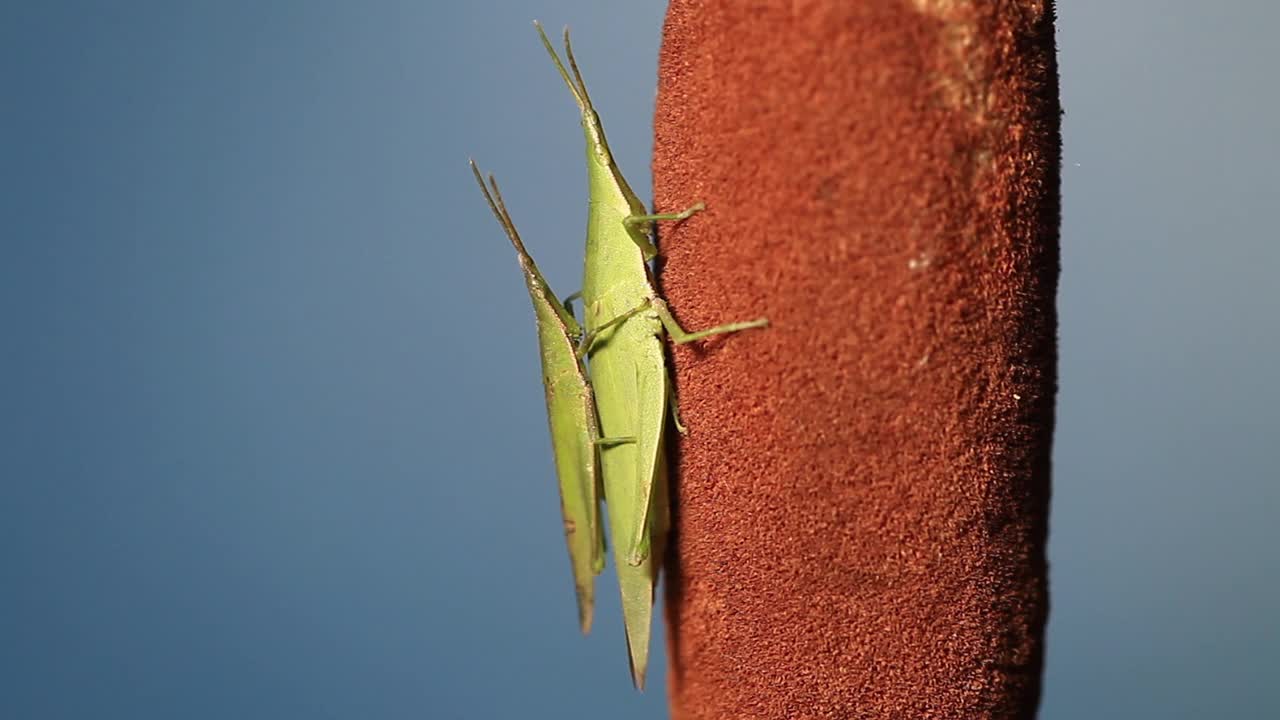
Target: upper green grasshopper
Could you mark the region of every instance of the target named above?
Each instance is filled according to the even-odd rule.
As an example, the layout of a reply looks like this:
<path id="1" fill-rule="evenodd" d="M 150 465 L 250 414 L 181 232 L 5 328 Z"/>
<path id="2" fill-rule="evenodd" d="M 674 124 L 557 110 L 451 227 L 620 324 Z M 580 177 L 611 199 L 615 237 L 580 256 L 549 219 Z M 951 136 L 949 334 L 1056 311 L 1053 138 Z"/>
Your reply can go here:
<path id="1" fill-rule="evenodd" d="M 669 524 L 664 436 L 668 411 L 673 414 L 677 428 L 682 431 L 672 398 L 672 387 L 663 345 L 664 329 L 677 344 L 768 324 L 764 319 L 733 323 L 691 333 L 682 329 L 654 288 L 649 263 L 658 253 L 650 234 L 657 220 L 684 220 L 704 207 L 699 203 L 678 214 L 649 214 L 619 171 L 572 52 L 567 27 L 564 34 L 564 49 L 571 75 L 540 26 L 535 22 L 541 40 L 578 104 L 585 136 L 590 198 L 582 295 L 586 333 L 580 352 L 588 354 L 589 373 L 603 435 L 634 440 L 601 449 L 603 482 L 621 594 L 633 681 L 642 688 L 647 664 L 654 591 Z"/>
<path id="2" fill-rule="evenodd" d="M 603 526 L 600 509 L 600 479 L 598 457 L 599 429 L 593 393 L 577 351 L 584 334 L 578 322 L 554 294 L 525 248 L 504 203 L 495 180 L 490 174 L 488 188 L 473 160 L 471 168 L 493 212 L 514 246 L 535 311 L 549 423 L 559 481 L 564 528 L 574 574 L 580 627 L 584 634 L 590 630 L 593 614 L 594 579 L 604 566 Z"/>

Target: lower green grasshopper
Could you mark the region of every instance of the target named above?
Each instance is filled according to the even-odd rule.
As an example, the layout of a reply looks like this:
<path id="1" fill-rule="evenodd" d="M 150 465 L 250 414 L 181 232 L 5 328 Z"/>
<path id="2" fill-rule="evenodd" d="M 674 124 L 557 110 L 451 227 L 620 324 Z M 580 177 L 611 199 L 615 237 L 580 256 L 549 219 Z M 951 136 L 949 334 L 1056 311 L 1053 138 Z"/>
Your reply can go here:
<path id="1" fill-rule="evenodd" d="M 601 485 L 598 457 L 599 427 L 593 393 L 577 351 L 584 334 L 576 319 L 553 293 L 525 247 L 506 208 L 494 178 L 490 174 L 488 188 L 473 160 L 470 166 L 492 211 L 514 246 L 535 312 L 549 424 L 558 476 L 565 533 L 573 570 L 580 627 L 584 634 L 590 631 L 593 617 L 594 577 L 603 569 L 605 551 L 600 507 Z"/>

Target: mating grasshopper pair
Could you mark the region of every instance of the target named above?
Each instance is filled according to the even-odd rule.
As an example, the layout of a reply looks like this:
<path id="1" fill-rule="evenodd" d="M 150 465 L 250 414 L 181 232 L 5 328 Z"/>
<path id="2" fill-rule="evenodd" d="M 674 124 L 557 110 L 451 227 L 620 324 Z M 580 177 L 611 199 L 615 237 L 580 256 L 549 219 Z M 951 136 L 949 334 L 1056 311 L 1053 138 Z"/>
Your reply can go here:
<path id="1" fill-rule="evenodd" d="M 670 522 L 664 440 L 668 411 L 682 434 L 663 345 L 664 332 L 678 344 L 768 324 L 764 319 L 728 324 L 693 333 L 684 332 L 654 288 L 649 263 L 658 253 L 650 233 L 656 220 L 683 220 L 702 209 L 701 203 L 676 214 L 648 214 L 616 166 L 571 49 L 567 28 L 563 37 L 569 72 L 538 23 L 534 22 L 541 40 L 579 106 L 585 135 L 590 197 L 582 300 L 585 314 L 580 324 L 568 306 L 553 293 L 522 243 L 491 174 L 487 186 L 473 160 L 471 168 L 492 210 L 515 247 L 535 311 L 553 450 L 558 472 L 565 531 L 573 568 L 581 630 L 588 633 L 593 619 L 594 577 L 603 569 L 605 549 L 600 503 L 606 500 L 633 681 L 642 688 L 647 664 L 654 593 Z"/>

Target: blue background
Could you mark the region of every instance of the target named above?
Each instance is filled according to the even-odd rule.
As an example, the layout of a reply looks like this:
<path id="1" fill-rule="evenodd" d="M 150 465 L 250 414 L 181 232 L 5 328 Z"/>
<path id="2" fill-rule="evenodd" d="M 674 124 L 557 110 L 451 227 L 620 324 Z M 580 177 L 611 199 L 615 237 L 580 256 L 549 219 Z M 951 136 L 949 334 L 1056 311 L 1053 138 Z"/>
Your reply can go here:
<path id="1" fill-rule="evenodd" d="M 558 520 L 527 299 L 510 252 L 464 165 L 470 153 L 502 179 L 512 212 L 554 286 L 574 288 L 581 265 L 581 140 L 573 106 L 527 21 L 575 25 L 577 48 L 622 166 L 647 196 L 654 75 L 664 4 L 568 2 L 276 2 L 5 3 L 0 11 L 0 243 L 0 718 L 341 718 L 662 717 L 666 710 L 661 646 L 646 695 L 631 691 L 611 577 L 605 576 L 596 632 L 578 637 Z M 1275 212 L 1279 188 L 1273 4 L 1068 2 L 1059 12 L 1065 127 L 1061 388 L 1051 546 L 1053 596 L 1043 718 L 1276 716 L 1280 648 L 1276 446 L 1279 411 Z"/>

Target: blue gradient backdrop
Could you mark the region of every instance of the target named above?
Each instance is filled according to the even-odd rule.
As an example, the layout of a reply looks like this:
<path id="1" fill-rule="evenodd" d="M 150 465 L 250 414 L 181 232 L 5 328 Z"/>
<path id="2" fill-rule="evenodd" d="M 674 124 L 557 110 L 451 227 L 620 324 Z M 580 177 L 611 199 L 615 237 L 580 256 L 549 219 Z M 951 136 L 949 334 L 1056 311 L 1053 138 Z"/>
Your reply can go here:
<path id="1" fill-rule="evenodd" d="M 631 692 L 610 577 L 595 634 L 578 638 L 557 512 L 529 310 L 511 252 L 480 200 L 464 164 L 469 153 L 502 178 L 512 212 L 554 285 L 574 288 L 579 271 L 584 193 L 575 109 L 544 57 L 527 21 L 575 25 L 579 55 L 635 187 L 647 189 L 654 79 L 663 3 L 277 2 L 5 3 L 0 11 L 0 326 L 0 717 L 27 720 L 74 718 L 653 718 L 665 715 L 661 646 L 649 693 Z M 1280 650 L 1274 446 L 1278 424 L 1275 240 L 1277 102 L 1268 70 L 1278 64 L 1270 32 L 1280 15 L 1267 4 L 1078 3 L 1060 10 L 1066 134 L 1062 381 L 1051 548 L 1053 592 L 1044 719 L 1280 715 L 1274 687 Z"/>

